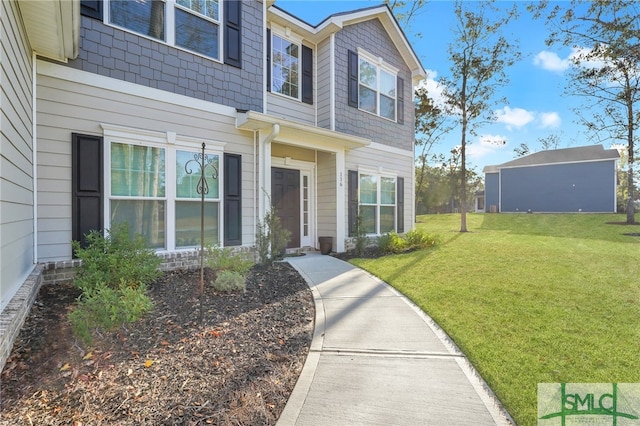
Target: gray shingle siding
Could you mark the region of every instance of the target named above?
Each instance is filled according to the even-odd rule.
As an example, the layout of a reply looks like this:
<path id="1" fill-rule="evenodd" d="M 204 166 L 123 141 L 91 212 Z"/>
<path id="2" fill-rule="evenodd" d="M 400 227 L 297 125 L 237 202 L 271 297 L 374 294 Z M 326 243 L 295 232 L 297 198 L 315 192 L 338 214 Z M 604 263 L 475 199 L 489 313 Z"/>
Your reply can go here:
<path id="1" fill-rule="evenodd" d="M 335 100 L 335 130 L 371 139 L 376 142 L 395 147 L 409 150 L 413 149 L 414 137 L 414 117 L 411 73 L 398 51 L 378 19 L 374 19 L 352 25 L 346 26 L 335 34 L 335 71 L 336 75 Z M 359 47 L 373 55 L 382 57 L 385 62 L 399 69 L 399 77 L 404 79 L 404 124 L 400 124 L 348 106 L 348 50 L 356 51 Z"/>
<path id="2" fill-rule="evenodd" d="M 262 3 L 254 1 L 244 1 L 242 6 L 242 69 L 237 68 L 196 55 L 105 24 L 98 20 L 82 17 L 80 38 L 81 42 L 79 57 L 69 62 L 68 66 L 90 72 L 130 82 L 228 106 L 262 112 L 263 108 L 263 89 L 262 85 L 263 65 L 262 32 L 263 22 Z"/>
<path id="3" fill-rule="evenodd" d="M 502 195 L 501 204 L 501 211 L 506 212 L 526 211 L 530 209 L 535 212 L 615 212 L 615 190 L 616 184 L 615 161 L 601 161 L 599 162 L 588 162 L 502 169 L 500 173 L 500 187 Z"/>

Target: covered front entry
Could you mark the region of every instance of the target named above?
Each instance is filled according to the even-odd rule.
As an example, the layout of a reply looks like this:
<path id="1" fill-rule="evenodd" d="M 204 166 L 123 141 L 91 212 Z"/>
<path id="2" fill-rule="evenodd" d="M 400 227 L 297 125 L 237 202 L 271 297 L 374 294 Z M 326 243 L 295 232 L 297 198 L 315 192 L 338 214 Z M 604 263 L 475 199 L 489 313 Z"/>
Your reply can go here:
<path id="1" fill-rule="evenodd" d="M 271 173 L 271 192 L 272 202 L 280 221 L 284 228 L 291 232 L 291 237 L 286 248 L 297 248 L 301 246 L 300 233 L 301 228 L 300 224 L 301 202 L 300 179 L 300 171 L 296 170 L 273 167 Z"/>

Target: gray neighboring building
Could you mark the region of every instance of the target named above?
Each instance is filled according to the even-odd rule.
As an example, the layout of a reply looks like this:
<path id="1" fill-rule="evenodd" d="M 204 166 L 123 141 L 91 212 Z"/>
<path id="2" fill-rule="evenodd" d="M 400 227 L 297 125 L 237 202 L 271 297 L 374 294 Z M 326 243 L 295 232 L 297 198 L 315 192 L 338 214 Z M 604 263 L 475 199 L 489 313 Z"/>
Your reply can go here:
<path id="1" fill-rule="evenodd" d="M 487 166 L 483 169 L 485 176 L 485 212 L 529 212 L 565 213 L 574 212 L 607 213 L 616 212 L 617 162 L 620 153 L 615 149 L 605 150 L 602 145 L 587 146 L 543 151 L 531 154 L 499 165 Z"/>

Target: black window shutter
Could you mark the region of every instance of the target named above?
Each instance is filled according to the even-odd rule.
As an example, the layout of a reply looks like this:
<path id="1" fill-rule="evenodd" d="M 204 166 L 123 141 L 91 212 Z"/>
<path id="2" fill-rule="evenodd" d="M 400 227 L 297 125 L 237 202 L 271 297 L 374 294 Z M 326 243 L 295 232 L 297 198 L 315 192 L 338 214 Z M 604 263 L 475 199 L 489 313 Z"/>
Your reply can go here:
<path id="1" fill-rule="evenodd" d="M 302 50 L 302 102 L 309 104 L 313 104 L 313 53 L 312 49 L 308 47 L 303 45 Z"/>
<path id="2" fill-rule="evenodd" d="M 102 11 L 102 7 L 103 1 L 101 0 L 81 0 L 80 5 L 81 3 L 81 14 L 88 17 L 101 20 L 103 19 Z"/>
<path id="3" fill-rule="evenodd" d="M 242 244 L 242 223 L 241 200 L 242 195 L 241 186 L 241 155 L 233 154 L 224 154 L 224 246 L 236 246 Z"/>
<path id="4" fill-rule="evenodd" d="M 349 170 L 348 173 L 348 233 L 350 237 L 356 235 L 356 227 L 358 216 L 358 172 L 353 170 Z"/>
<path id="5" fill-rule="evenodd" d="M 271 30 L 267 28 L 267 48 L 266 46 L 267 52 L 267 91 L 270 92 L 271 90 L 271 74 L 272 70 L 271 57 L 271 47 L 272 43 L 271 34 Z"/>
<path id="6" fill-rule="evenodd" d="M 404 124 L 404 81 L 401 77 L 397 77 L 397 124 Z"/>
<path id="7" fill-rule="evenodd" d="M 348 53 L 348 105 L 354 107 L 358 108 L 358 56 L 356 52 L 349 50 Z"/>
<path id="8" fill-rule="evenodd" d="M 72 239 L 80 242 L 82 247 L 86 247 L 86 234 L 93 230 L 103 231 L 103 142 L 101 136 L 84 135 L 73 133 L 72 138 Z"/>
<path id="9" fill-rule="evenodd" d="M 403 233 L 405 229 L 404 222 L 404 178 L 398 176 L 397 181 L 397 232 L 399 233 Z"/>
<path id="10" fill-rule="evenodd" d="M 225 23 L 224 30 L 224 62 L 229 65 L 236 67 L 241 68 L 241 53 L 242 49 L 241 36 L 241 6 L 242 2 L 239 0 L 225 0 L 224 5 L 224 18 Z"/>

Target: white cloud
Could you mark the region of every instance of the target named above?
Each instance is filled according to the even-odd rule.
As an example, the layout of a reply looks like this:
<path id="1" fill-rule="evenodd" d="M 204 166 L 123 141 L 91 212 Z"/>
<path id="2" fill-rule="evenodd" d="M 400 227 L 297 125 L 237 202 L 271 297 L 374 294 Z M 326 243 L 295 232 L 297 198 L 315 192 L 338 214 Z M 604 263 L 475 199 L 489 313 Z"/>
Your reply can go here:
<path id="1" fill-rule="evenodd" d="M 478 159 L 502 149 L 507 145 L 508 141 L 507 137 L 500 135 L 481 135 L 478 142 L 467 145 L 466 150 L 470 158 Z"/>
<path id="2" fill-rule="evenodd" d="M 427 92 L 429 96 L 434 102 L 436 106 L 444 110 L 445 108 L 445 99 L 443 94 L 444 90 L 443 86 L 436 81 L 437 75 L 437 71 L 433 70 L 426 70 L 427 78 L 419 83 L 419 88 L 426 88 Z"/>
<path id="3" fill-rule="evenodd" d="M 545 70 L 557 72 L 562 72 L 566 70 L 570 67 L 571 63 L 570 58 L 565 59 L 561 59 L 556 53 L 547 51 L 541 51 L 535 56 L 533 61 L 535 65 L 540 67 Z"/>
<path id="4" fill-rule="evenodd" d="M 542 128 L 558 128 L 561 124 L 561 120 L 559 115 L 555 112 L 548 112 L 544 113 L 540 113 L 539 118 L 540 124 Z"/>
<path id="5" fill-rule="evenodd" d="M 511 109 L 510 107 L 506 106 L 501 110 L 497 110 L 495 113 L 497 118 L 496 119 L 497 122 L 505 124 L 508 130 L 512 130 L 513 127 L 520 128 L 524 126 L 534 120 L 534 114 L 524 109 L 520 108 L 515 108 Z"/>

